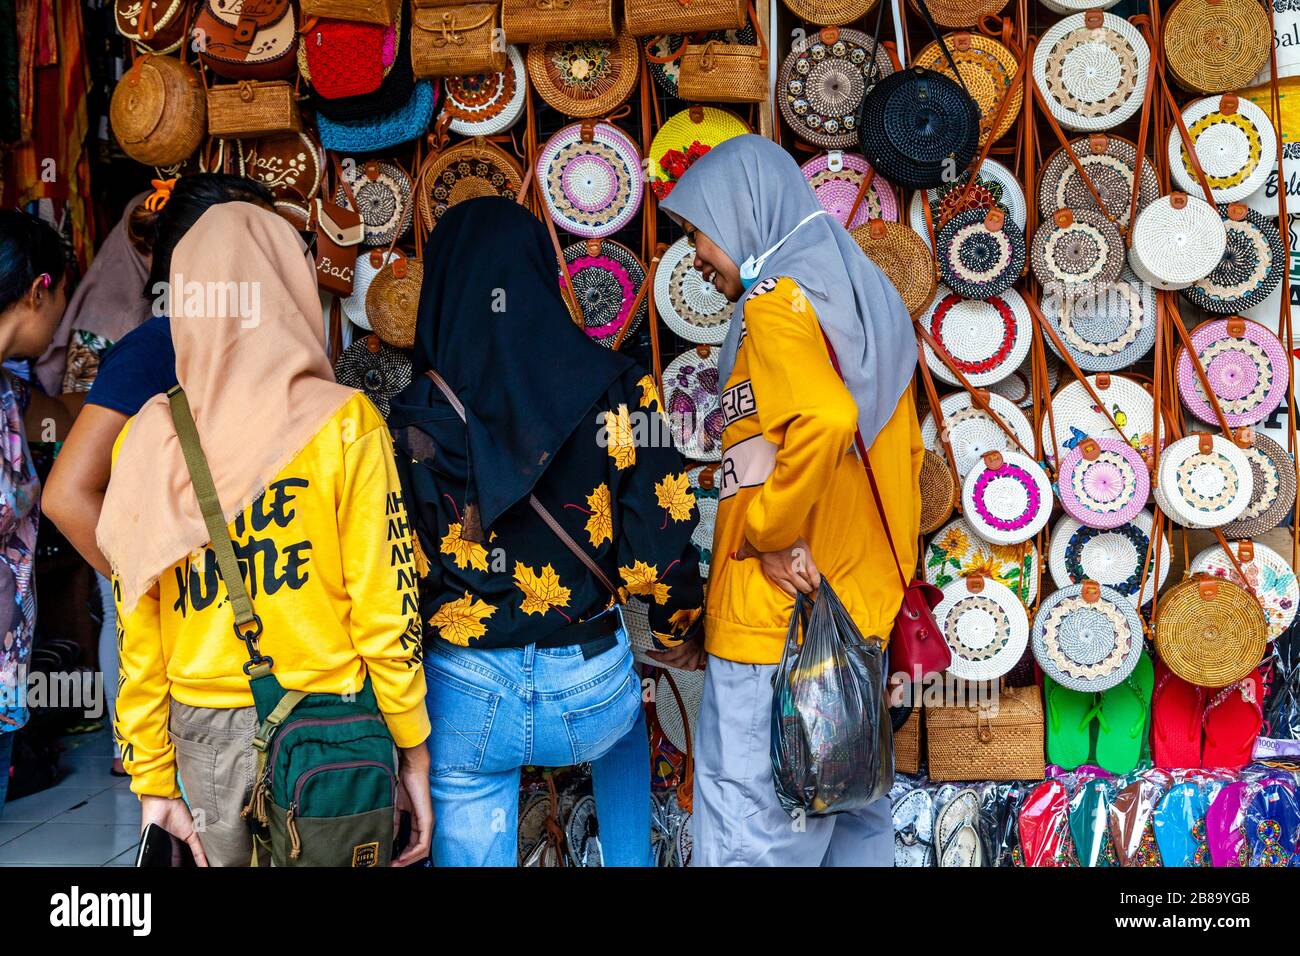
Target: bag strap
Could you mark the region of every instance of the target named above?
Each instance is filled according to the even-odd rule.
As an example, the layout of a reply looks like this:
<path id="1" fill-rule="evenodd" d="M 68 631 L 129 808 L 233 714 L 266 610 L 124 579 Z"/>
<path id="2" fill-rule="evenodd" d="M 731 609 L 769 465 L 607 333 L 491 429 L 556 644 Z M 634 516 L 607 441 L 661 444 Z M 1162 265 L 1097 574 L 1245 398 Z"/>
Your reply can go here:
<path id="1" fill-rule="evenodd" d="M 568 550 L 576 556 L 579 560 L 617 600 L 619 591 L 591 556 L 581 548 L 537 498 L 534 494 L 529 493 L 529 504 L 547 526 Z M 462 421 L 466 421 L 464 406 L 446 381 L 435 371 L 431 369 L 424 373 L 435 385 L 452 406 Z"/>
<path id="2" fill-rule="evenodd" d="M 930 32 L 940 47 L 953 72 L 954 77 L 960 84 L 967 95 L 972 96 L 960 72 L 949 48 L 945 40 L 939 31 L 925 0 L 915 0 L 916 6 L 920 11 Z"/>

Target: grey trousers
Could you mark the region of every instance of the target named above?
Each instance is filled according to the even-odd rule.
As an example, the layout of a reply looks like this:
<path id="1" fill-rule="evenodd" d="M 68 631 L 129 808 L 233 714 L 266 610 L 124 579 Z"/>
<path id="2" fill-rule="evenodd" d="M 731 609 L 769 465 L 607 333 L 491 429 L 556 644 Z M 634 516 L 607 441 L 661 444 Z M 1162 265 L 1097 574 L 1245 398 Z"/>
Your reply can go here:
<path id="1" fill-rule="evenodd" d="M 709 655 L 703 698 L 694 738 L 694 802 L 692 819 L 692 866 L 893 866 L 893 829 L 889 801 L 883 797 L 861 811 L 818 817 L 791 818 L 781 807 L 776 796 L 770 756 L 770 726 L 775 666 L 737 663 Z"/>

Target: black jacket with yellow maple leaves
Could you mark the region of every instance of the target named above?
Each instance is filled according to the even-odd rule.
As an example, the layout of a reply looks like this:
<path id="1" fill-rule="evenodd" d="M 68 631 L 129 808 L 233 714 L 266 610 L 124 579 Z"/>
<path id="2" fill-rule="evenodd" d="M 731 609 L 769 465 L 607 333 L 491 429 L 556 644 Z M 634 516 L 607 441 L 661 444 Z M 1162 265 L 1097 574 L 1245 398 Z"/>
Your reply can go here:
<path id="1" fill-rule="evenodd" d="M 560 628 L 590 618 L 611 604 L 608 591 L 523 501 L 508 510 L 489 528 L 466 532 L 467 463 L 464 426 L 453 408 L 439 396 L 419 426 L 394 428 L 398 462 L 408 513 L 430 568 L 420 587 L 426 637 L 478 648 L 522 647 L 535 642 L 564 643 Z M 658 644 L 665 649 L 695 636 L 700 626 L 703 592 L 696 551 L 689 540 L 698 517 L 680 453 L 664 440 L 659 398 L 651 376 L 635 368 L 616 381 L 555 455 L 533 490 L 536 497 L 623 591 L 649 603 L 651 629 Z"/>

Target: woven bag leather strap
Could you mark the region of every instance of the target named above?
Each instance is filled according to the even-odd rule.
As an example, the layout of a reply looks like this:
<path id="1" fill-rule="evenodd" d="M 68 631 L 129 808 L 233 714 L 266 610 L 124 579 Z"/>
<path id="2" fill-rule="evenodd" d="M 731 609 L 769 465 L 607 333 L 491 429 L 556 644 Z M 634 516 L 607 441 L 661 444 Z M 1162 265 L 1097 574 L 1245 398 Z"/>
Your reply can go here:
<path id="1" fill-rule="evenodd" d="M 947 432 L 946 421 L 942 413 L 940 400 L 924 354 L 924 349 L 919 340 L 917 344 L 919 370 L 921 374 L 923 386 L 930 409 L 935 421 L 937 435 L 944 449 L 946 459 L 954 481 L 954 486 L 958 491 L 956 497 L 960 499 L 960 489 L 962 484 L 952 448 Z M 960 500 L 954 504 L 960 513 Z"/>
<path id="2" fill-rule="evenodd" d="M 916 4 L 922 15 L 930 32 L 940 47 L 953 72 L 955 78 L 960 84 L 969 97 L 970 92 L 960 72 L 948 46 L 942 35 L 939 31 L 925 0 L 915 0 Z M 883 2 L 881 6 L 883 12 Z"/>

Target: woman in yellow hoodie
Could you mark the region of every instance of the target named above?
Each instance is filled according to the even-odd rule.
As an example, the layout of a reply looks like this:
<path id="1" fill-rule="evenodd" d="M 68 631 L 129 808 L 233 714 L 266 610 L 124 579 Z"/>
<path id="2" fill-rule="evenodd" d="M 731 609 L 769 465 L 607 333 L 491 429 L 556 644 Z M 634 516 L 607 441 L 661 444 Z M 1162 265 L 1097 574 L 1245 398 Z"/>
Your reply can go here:
<path id="1" fill-rule="evenodd" d="M 910 319 L 896 291 L 836 220 L 824 213 L 793 160 L 779 146 L 758 136 L 740 136 L 715 147 L 692 165 L 660 206 L 683 225 L 696 250 L 695 267 L 732 301 L 739 302 L 719 363 L 724 423 L 712 570 L 705 611 L 707 677 L 695 738 L 694 865 L 891 865 L 893 841 L 889 807 L 883 799 L 858 812 L 792 821 L 776 800 L 769 750 L 773 682 L 797 592 L 813 593 L 825 574 L 864 636 L 886 642 L 903 596 L 866 472 L 854 449 L 855 431 L 861 432 L 903 568 L 914 566 L 920 511 L 918 480 L 923 450 L 911 387 L 916 353 Z M 843 374 L 833 367 L 828 341 Z"/>
<path id="2" fill-rule="evenodd" d="M 314 269 L 297 232 L 266 208 L 236 201 L 209 208 L 174 249 L 170 273 L 171 336 L 175 349 L 177 378 L 188 398 L 253 606 L 263 625 L 258 650 L 274 660 L 274 673 L 285 689 L 337 694 L 360 692 L 368 677 L 382 715 L 400 751 L 400 781 L 412 804 L 415 833 L 399 864 L 427 856 L 432 825 L 425 707 L 415 563 L 389 432 L 381 415 L 364 395 L 335 383 L 326 355 Z M 189 842 L 199 860 L 214 865 L 248 864 L 253 840 L 240 814 L 253 783 L 257 757 L 251 744 L 256 718 L 245 666 L 250 649 L 236 635 L 233 615 L 164 396 L 156 395 L 126 424 L 115 446 L 113 470 L 96 534 L 100 548 L 113 566 L 121 676 L 115 730 L 145 824 L 154 822 Z"/>

